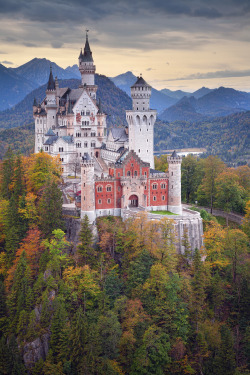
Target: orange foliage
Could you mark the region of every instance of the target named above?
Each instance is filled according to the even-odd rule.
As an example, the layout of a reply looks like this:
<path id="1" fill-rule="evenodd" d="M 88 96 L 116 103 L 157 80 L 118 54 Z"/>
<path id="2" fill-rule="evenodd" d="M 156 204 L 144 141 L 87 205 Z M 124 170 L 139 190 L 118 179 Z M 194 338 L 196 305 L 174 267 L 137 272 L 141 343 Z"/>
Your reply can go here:
<path id="1" fill-rule="evenodd" d="M 15 259 L 12 267 L 8 271 L 8 275 L 6 281 L 6 286 L 8 290 L 12 284 L 17 265 L 21 255 L 25 250 L 27 260 L 29 264 L 31 271 L 31 276 L 34 277 L 37 273 L 39 269 L 39 262 L 40 256 L 44 248 L 41 243 L 41 232 L 35 227 L 28 231 L 27 235 L 21 243 L 19 248 L 17 251 Z"/>

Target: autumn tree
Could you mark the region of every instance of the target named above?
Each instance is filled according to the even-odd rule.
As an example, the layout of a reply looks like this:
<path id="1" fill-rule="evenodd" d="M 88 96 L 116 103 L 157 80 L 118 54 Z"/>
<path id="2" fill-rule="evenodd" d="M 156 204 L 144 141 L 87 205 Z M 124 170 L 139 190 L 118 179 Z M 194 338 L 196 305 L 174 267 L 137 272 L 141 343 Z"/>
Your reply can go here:
<path id="1" fill-rule="evenodd" d="M 239 184 L 239 179 L 237 175 L 233 171 L 229 169 L 219 174 L 215 181 L 216 191 L 216 205 L 220 208 L 229 213 L 230 211 L 234 210 L 242 212 L 244 207 L 244 199 L 243 201 L 244 194 L 244 190 Z M 227 217 L 227 226 L 228 224 L 228 215 Z"/>
<path id="2" fill-rule="evenodd" d="M 223 170 L 225 168 L 225 164 L 216 156 L 210 156 L 205 160 L 204 167 L 204 173 L 205 173 L 204 177 L 202 181 L 202 185 L 199 187 L 198 194 L 198 202 L 199 200 L 199 195 L 203 194 L 205 198 L 210 205 L 211 214 L 212 214 L 212 210 L 214 206 L 214 202 L 216 194 L 216 185 L 215 181 L 218 176 Z"/>

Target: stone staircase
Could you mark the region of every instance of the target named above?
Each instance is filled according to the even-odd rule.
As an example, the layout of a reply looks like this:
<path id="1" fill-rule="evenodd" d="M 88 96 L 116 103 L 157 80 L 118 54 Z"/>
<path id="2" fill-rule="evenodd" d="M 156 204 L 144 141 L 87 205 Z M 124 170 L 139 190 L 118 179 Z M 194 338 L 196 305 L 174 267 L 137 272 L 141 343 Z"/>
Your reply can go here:
<path id="1" fill-rule="evenodd" d="M 100 167 L 103 172 L 104 173 L 108 173 L 108 169 L 109 170 L 107 165 L 106 164 L 103 160 L 103 159 L 95 157 L 96 156 L 93 156 L 94 160 Z"/>

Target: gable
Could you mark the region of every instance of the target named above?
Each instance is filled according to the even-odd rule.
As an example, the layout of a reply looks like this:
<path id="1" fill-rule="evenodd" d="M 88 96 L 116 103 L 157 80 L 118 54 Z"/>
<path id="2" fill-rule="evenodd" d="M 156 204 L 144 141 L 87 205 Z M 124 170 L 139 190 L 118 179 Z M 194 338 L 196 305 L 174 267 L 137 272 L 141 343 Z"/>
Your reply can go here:
<path id="1" fill-rule="evenodd" d="M 98 110 L 98 109 L 92 98 L 89 96 L 86 90 L 83 90 L 82 94 L 80 96 L 77 100 L 73 108 L 73 110 L 74 114 L 79 113 L 79 112 L 88 110 L 89 111 L 95 115 L 97 114 Z"/>

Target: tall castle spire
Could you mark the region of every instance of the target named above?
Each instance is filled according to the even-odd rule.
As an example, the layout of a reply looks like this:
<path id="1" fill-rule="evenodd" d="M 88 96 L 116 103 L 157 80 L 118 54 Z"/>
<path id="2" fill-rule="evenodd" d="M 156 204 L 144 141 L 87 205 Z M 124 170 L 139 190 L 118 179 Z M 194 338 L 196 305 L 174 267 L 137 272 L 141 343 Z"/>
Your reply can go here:
<path id="1" fill-rule="evenodd" d="M 86 85 L 89 86 L 94 86 L 95 82 L 94 81 L 95 70 L 96 68 L 93 61 L 92 52 L 90 48 L 88 37 L 88 31 L 90 30 L 86 30 L 86 39 L 84 48 L 83 52 L 82 49 L 79 56 L 79 70 L 81 74 L 82 80 L 82 86 Z"/>

